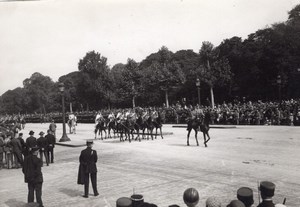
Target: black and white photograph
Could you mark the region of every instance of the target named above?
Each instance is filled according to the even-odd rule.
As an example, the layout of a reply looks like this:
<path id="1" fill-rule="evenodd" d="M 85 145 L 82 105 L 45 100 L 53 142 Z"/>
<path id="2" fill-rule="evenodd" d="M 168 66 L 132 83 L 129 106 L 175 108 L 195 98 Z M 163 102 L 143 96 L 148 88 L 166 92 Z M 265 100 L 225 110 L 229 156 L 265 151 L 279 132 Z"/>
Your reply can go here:
<path id="1" fill-rule="evenodd" d="M 0 207 L 300 207 L 300 0 L 95 0 L 0 0 Z"/>

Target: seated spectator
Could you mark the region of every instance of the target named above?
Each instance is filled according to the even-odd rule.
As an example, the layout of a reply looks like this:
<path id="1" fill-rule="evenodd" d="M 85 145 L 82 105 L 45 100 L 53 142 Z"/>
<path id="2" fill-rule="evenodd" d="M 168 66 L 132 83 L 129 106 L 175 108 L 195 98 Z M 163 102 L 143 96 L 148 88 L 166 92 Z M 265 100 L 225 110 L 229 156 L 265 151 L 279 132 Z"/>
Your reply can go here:
<path id="1" fill-rule="evenodd" d="M 253 197 L 253 193 L 252 189 L 251 189 L 247 187 L 243 187 L 239 188 L 237 192 L 237 196 L 238 200 L 242 201 L 246 207 L 251 207 L 254 202 Z"/>
<path id="2" fill-rule="evenodd" d="M 274 197 L 275 188 L 275 184 L 271 182 L 267 181 L 264 181 L 260 183 L 260 190 L 262 201 L 258 206 L 259 207 L 274 207 L 275 205 L 272 200 L 273 195 Z"/>
<path id="3" fill-rule="evenodd" d="M 208 199 L 207 197 L 206 203 L 206 207 L 221 207 L 221 202 L 215 197 L 209 197 Z"/>
<path id="4" fill-rule="evenodd" d="M 239 200 L 233 200 L 226 206 L 229 207 L 245 207 L 244 203 Z"/>

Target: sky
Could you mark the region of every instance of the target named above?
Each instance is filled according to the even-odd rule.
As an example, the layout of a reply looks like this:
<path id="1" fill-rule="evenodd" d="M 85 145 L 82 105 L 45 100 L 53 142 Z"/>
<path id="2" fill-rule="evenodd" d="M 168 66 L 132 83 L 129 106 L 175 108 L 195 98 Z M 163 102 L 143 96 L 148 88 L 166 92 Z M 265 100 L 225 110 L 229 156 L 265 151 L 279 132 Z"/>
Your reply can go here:
<path id="1" fill-rule="evenodd" d="M 288 12 L 300 3 L 300 0 L 113 0 L 50 0 L 28 1 L 0 1 L 0 95 L 17 87 L 23 87 L 23 82 L 26 78 L 30 78 L 33 73 L 38 72 L 45 76 L 49 76 L 53 81 L 57 81 L 59 77 L 78 70 L 78 61 L 84 57 L 87 52 L 94 50 L 108 59 L 108 64 L 111 68 L 117 63 L 126 63 L 128 58 L 140 62 L 149 55 L 156 52 L 164 45 L 173 52 L 180 50 L 191 49 L 198 53 L 203 41 L 209 41 L 217 46 L 225 39 L 235 36 L 245 39 L 250 34 L 279 22 L 285 22 L 288 18 Z"/>

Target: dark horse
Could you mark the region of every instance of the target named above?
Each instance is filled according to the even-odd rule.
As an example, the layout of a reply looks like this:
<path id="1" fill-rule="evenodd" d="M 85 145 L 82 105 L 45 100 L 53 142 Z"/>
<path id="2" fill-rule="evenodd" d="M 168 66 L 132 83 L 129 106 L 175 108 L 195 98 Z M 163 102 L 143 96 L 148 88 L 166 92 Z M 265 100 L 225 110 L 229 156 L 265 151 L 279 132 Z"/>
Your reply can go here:
<path id="1" fill-rule="evenodd" d="M 155 140 L 157 136 L 157 130 L 160 129 L 160 135 L 163 140 L 162 129 L 162 119 L 160 114 L 159 112 L 157 117 L 153 119 L 153 125 L 156 130 L 155 136 Z"/>
<path id="2" fill-rule="evenodd" d="M 102 119 L 98 121 L 95 127 L 94 134 L 95 132 L 95 139 L 97 139 L 97 131 L 99 136 L 101 133 L 101 139 L 103 139 L 102 131 L 106 132 L 105 133 L 105 139 L 107 135 L 106 131 L 107 127 L 107 123 L 105 119 Z"/>
<path id="3" fill-rule="evenodd" d="M 204 143 L 205 147 L 207 147 L 207 143 L 210 139 L 209 132 L 208 134 L 209 128 L 209 115 L 206 115 L 205 113 L 205 117 L 197 117 L 199 118 L 189 120 L 187 124 L 188 125 L 187 128 L 188 132 L 187 137 L 187 146 L 189 146 L 189 138 L 191 130 L 194 129 L 195 133 L 195 137 L 197 145 L 198 147 L 199 145 L 197 137 L 199 126 L 200 128 L 200 130 L 203 134 L 204 139 Z M 208 138 L 206 141 L 206 134 Z"/>

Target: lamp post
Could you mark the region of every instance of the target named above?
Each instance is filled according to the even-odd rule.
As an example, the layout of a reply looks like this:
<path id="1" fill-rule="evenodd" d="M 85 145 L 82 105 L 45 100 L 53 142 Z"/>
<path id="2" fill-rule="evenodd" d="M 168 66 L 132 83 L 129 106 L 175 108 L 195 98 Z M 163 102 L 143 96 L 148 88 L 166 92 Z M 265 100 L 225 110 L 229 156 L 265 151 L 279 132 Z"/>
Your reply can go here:
<path id="1" fill-rule="evenodd" d="M 201 105 L 200 92 L 200 80 L 198 77 L 196 80 L 196 85 L 198 93 L 198 101 L 199 107 Z"/>
<path id="2" fill-rule="evenodd" d="M 282 80 L 280 75 L 277 76 L 278 91 L 278 96 L 280 102 L 281 100 L 281 86 Z"/>
<path id="3" fill-rule="evenodd" d="M 64 96 L 64 92 L 65 86 L 64 88 L 64 83 L 59 83 L 59 91 L 61 92 L 62 98 L 62 104 L 63 120 L 63 134 L 60 140 L 58 141 L 60 142 L 71 141 L 70 138 L 69 139 L 66 133 L 65 118 L 65 105 Z"/>

